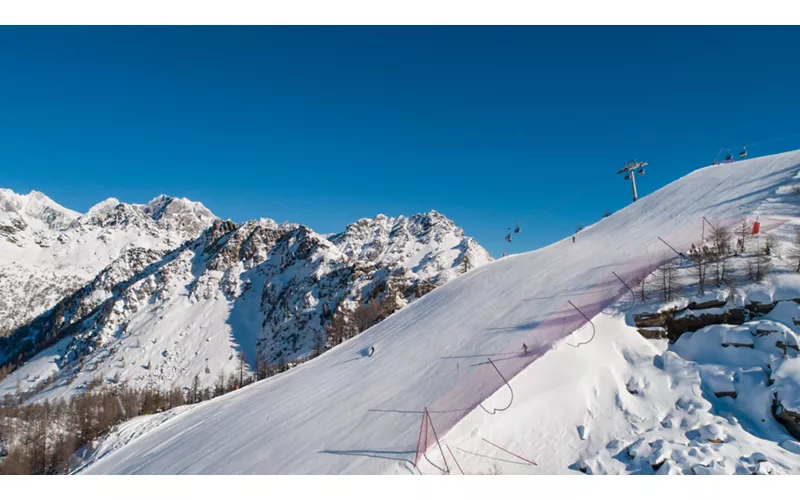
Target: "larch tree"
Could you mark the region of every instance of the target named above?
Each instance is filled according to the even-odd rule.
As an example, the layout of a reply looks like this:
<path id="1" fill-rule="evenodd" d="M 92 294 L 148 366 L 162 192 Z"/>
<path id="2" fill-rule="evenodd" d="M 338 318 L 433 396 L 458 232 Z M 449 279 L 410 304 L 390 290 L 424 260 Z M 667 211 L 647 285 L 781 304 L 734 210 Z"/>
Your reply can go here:
<path id="1" fill-rule="evenodd" d="M 794 245 L 789 251 L 789 257 L 792 261 L 796 263 L 795 272 L 800 272 L 800 227 L 795 229 L 794 240 Z"/>

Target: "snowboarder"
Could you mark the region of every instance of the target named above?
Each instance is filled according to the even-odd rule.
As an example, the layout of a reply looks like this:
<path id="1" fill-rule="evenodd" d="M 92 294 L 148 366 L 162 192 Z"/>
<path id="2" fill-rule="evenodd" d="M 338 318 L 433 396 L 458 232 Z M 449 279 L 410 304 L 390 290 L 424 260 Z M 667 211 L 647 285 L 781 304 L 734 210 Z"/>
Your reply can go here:
<path id="1" fill-rule="evenodd" d="M 527 346 L 524 342 L 522 345 L 523 349 L 523 353 L 526 354 L 527 352 L 528 347 Z"/>
<path id="2" fill-rule="evenodd" d="M 375 350 L 374 346 L 370 346 L 369 350 L 368 351 L 368 356 L 372 356 Z"/>

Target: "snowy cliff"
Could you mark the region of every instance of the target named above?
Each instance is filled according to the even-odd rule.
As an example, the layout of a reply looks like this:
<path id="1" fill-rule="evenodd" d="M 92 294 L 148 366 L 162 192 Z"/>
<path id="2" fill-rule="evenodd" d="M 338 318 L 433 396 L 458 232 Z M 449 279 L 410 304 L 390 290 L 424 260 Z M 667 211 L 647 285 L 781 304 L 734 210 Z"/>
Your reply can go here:
<path id="1" fill-rule="evenodd" d="M 0 363 L 27 361 L 0 384 L 2 392 L 40 390 L 40 397 L 54 397 L 80 390 L 95 379 L 126 383 L 134 387 L 188 387 L 197 376 L 202 386 L 209 387 L 220 377 L 242 369 L 251 374 L 260 368 L 300 362 L 353 336 L 444 283 L 491 260 L 490 255 L 451 221 L 435 211 L 410 217 L 363 219 L 348 226 L 344 232 L 327 238 L 304 226 L 261 219 L 238 224 L 214 218 L 201 204 L 160 197 L 145 205 L 130 205 L 107 199 L 70 223 L 58 237 L 70 243 L 84 242 L 118 248 L 116 257 L 84 284 L 75 279 L 74 290 L 18 318 L 22 323 L 6 340 L 0 339 Z"/>

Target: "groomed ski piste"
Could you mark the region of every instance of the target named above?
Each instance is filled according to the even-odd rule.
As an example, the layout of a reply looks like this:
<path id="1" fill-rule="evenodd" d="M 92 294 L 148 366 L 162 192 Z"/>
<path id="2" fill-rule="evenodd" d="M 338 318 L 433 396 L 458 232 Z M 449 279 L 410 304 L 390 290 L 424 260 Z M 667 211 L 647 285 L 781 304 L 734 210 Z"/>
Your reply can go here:
<path id="1" fill-rule="evenodd" d="M 535 441 L 545 427 L 531 430 L 513 413 L 523 407 L 537 404 L 537 390 L 547 394 L 554 416 L 565 414 L 586 390 L 557 380 L 532 379 L 534 373 L 558 374 L 558 367 L 540 368 L 565 355 L 579 360 L 563 368 L 572 377 L 604 363 L 614 345 L 603 331 L 630 336 L 621 319 L 614 329 L 600 313 L 620 300 L 664 259 L 675 258 L 701 239 L 702 219 L 730 223 L 760 217 L 763 232 L 782 225 L 781 219 L 799 214 L 773 213 L 767 200 L 796 182 L 800 167 L 800 151 L 699 169 L 580 232 L 574 244 L 571 237 L 535 251 L 507 257 L 476 269 L 438 289 L 355 338 L 287 372 L 209 401 L 177 411 L 124 423 L 115 440 L 100 445 L 81 472 L 97 474 L 319 474 L 440 473 L 440 469 L 456 471 L 454 451 L 461 454 L 461 465 L 476 468 L 481 455 L 502 453 L 510 439 Z M 588 421 L 578 430 L 550 429 L 552 435 L 526 450 L 540 450 L 538 456 L 504 457 L 517 473 L 568 473 L 593 467 L 564 467 L 578 443 L 590 438 Z M 430 425 L 440 442 L 431 441 L 424 461 L 418 455 L 421 429 Z M 540 359 L 556 348 L 570 354 Z M 553 404 L 552 388 L 558 387 L 560 407 Z M 565 448 L 553 451 L 559 432 Z M 131 430 L 146 420 L 147 432 Z M 513 402 L 506 380 L 516 389 Z"/>

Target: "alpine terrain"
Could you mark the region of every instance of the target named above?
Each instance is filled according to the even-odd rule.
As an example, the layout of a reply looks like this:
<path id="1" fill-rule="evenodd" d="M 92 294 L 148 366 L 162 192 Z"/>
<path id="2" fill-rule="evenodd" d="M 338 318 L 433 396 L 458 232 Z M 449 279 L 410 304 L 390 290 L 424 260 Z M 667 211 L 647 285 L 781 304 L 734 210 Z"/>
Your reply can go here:
<path id="1" fill-rule="evenodd" d="M 800 219 L 800 151 L 701 168 L 586 228 L 571 237 L 535 251 L 499 259 L 450 280 L 349 341 L 332 347 L 311 361 L 218 398 L 127 421 L 82 451 L 79 471 L 96 474 L 165 473 L 397 473 L 416 474 L 523 473 L 776 474 L 800 472 L 800 370 L 797 338 L 800 321 L 800 280 L 796 236 Z M 164 256 L 144 259 L 144 270 L 114 293 L 113 302 L 71 334 L 65 349 L 77 357 L 87 339 L 96 338 L 108 354 L 86 360 L 105 370 L 117 365 L 123 373 L 141 351 L 164 354 L 162 365 L 178 373 L 195 355 L 216 362 L 213 329 L 225 324 L 241 346 L 256 344 L 237 331 L 259 332 L 258 351 L 269 357 L 307 352 L 313 339 L 295 335 L 300 327 L 336 313 L 354 297 L 345 283 L 357 283 L 358 293 L 384 301 L 388 290 L 407 290 L 424 277 L 448 271 L 459 255 L 481 252 L 454 236 L 428 257 L 390 250 L 393 236 L 413 243 L 412 228 L 431 227 L 438 216 L 431 214 L 420 219 L 361 221 L 336 237 L 324 238 L 305 228 L 260 221 L 237 226 L 217 221 L 203 236 Z M 353 255 L 368 269 L 344 266 Z M 418 276 L 410 279 L 394 269 L 409 270 Z M 434 236 L 418 248 L 434 248 Z"/>
<path id="2" fill-rule="evenodd" d="M 97 386 L 169 390 L 210 389 L 216 382 L 264 376 L 289 368 L 359 333 L 440 285 L 491 260 L 487 252 L 448 219 L 435 211 L 410 217 L 363 219 L 348 226 L 342 233 L 325 237 L 304 226 L 261 219 L 238 224 L 218 219 L 199 203 L 162 196 L 145 205 L 131 205 L 108 199 L 83 215 L 66 210 L 39 193 L 21 196 L 4 189 L 3 278 L 0 284 L 0 297 L 4 302 L 5 337 L 0 339 L 0 363 L 16 369 L 0 382 L 0 394 L 13 394 L 34 402 L 71 396 Z"/>

